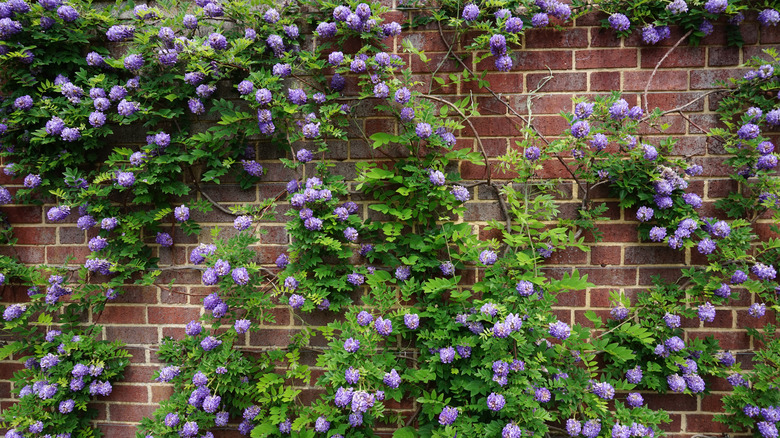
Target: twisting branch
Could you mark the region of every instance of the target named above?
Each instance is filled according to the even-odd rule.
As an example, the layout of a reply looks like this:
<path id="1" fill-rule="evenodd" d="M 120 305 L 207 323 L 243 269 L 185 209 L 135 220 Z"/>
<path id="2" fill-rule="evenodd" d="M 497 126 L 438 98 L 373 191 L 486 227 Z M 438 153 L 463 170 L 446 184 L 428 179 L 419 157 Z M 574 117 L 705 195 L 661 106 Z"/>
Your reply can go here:
<path id="1" fill-rule="evenodd" d="M 647 97 L 649 88 L 660 66 L 665 60 L 679 45 L 686 38 L 693 32 L 690 30 L 680 38 L 664 55 L 657 63 L 654 68 L 652 73 L 645 86 L 643 96 L 645 113 L 649 112 L 648 111 L 648 101 Z"/>
<path id="2" fill-rule="evenodd" d="M 488 156 L 481 139 L 475 127 L 468 117 L 462 112 L 462 110 L 452 103 L 444 99 L 428 95 L 421 95 L 421 97 L 439 102 L 447 105 L 455 110 L 471 128 L 473 132 L 479 148 L 485 162 L 487 179 L 487 184 L 492 185 L 492 172 L 490 164 L 488 160 Z"/>
<path id="3" fill-rule="evenodd" d="M 238 216 L 215 201 L 206 193 L 202 190 L 198 182 L 198 180 L 195 176 L 194 172 L 190 166 L 189 168 L 189 172 L 193 180 L 194 185 L 200 194 L 216 208 L 226 214 L 233 216 Z"/>

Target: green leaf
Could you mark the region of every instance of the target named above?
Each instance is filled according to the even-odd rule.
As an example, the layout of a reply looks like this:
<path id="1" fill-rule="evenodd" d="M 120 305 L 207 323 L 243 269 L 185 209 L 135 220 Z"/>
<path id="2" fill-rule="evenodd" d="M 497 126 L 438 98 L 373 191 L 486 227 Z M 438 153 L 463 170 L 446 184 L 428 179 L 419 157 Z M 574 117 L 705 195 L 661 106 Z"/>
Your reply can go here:
<path id="1" fill-rule="evenodd" d="M 414 438 L 418 437 L 418 435 L 414 429 L 414 428 L 413 428 L 409 426 L 396 430 L 393 434 L 393 438 Z"/>

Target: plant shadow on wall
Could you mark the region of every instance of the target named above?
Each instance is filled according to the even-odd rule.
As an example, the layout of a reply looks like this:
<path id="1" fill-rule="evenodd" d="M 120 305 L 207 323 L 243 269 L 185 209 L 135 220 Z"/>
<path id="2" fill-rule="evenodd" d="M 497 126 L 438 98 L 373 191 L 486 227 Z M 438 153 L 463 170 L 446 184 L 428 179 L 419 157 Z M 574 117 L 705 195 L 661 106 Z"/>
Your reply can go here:
<path id="1" fill-rule="evenodd" d="M 554 142 L 540 135 L 531 116 L 521 116 L 440 35 L 464 70 L 447 78 L 453 83 L 476 81 L 518 117 L 523 133 L 515 148 L 500 158 L 499 168 L 514 176 L 510 184 L 499 185 L 471 118 L 480 114 L 471 96 L 452 101 L 428 93 L 401 56 L 388 52 L 403 26 L 383 19 L 386 8 L 367 4 L 302 3 L 278 8 L 245 1 L 135 4 L 95 9 L 87 1 L 0 2 L 4 172 L 24 180 L 18 191 L 0 188 L 0 203 L 41 204 L 57 199 L 45 216 L 57 224 L 78 213 L 77 226 L 92 233 L 84 266 L 27 266 L 8 256 L 0 257 L 0 281 L 27 291 L 28 300 L 3 307 L 4 329 L 16 337 L 0 350 L 0 359 L 13 355 L 26 365 L 12 379 L 18 401 L 1 414 L 7 437 L 87 437 L 101 434 L 90 421 L 98 412 L 87 404 L 93 396 L 108 396 L 130 360 L 120 342 L 104 338 L 97 323 L 104 308 L 130 285 L 174 290 L 170 275 L 195 269 L 212 292 L 203 299 L 204 317 L 187 325 L 184 339 L 164 339 L 156 353 L 166 364 L 154 377 L 173 386 L 173 395 L 140 424 L 139 437 L 196 437 L 231 428 L 252 436 L 368 437 L 387 427 L 395 438 L 473 436 L 512 438 L 553 433 L 589 437 L 655 436 L 670 415 L 647 407 L 640 392 L 707 394 L 715 377 L 727 377 L 735 390 L 725 397 L 721 422 L 769 438 L 777 437 L 780 405 L 777 376 L 780 342 L 776 333 L 778 240 L 757 238 L 757 220 L 769 217 L 777 234 L 778 186 L 774 145 L 765 133 L 779 126 L 777 53 L 748 62 L 749 73 L 722 86 L 729 90 L 718 109 L 724 127 L 709 132 L 727 151 L 738 189 L 716 205 L 728 217 L 712 218 L 688 183 L 703 167 L 672 156 L 673 139 L 652 145 L 638 134 L 642 128 L 661 130 L 662 111 L 632 106 L 617 93 L 590 101 L 576 100 L 573 113 L 562 113 L 570 127 Z M 478 32 L 469 47 L 479 61 L 493 55 L 496 70 L 509 72 L 524 28 L 556 25 L 598 8 L 610 14 L 603 24 L 623 36 L 640 27 L 645 44 L 658 44 L 676 24 L 694 41 L 712 31 L 710 20 L 730 16 L 730 42 L 740 44 L 737 30 L 742 12 L 754 8 L 765 27 L 780 22 L 775 6 L 713 0 L 694 5 L 678 0 L 669 4 L 510 2 L 492 5 L 442 3 L 439 8 L 416 14 L 412 26 L 435 22 L 460 41 L 468 30 Z M 553 311 L 561 295 L 594 286 L 575 269 L 559 275 L 544 266 L 545 259 L 569 248 L 586 251 L 585 236 L 601 237 L 598 225 L 608 208 L 591 201 L 598 186 L 608 187 L 626 211 L 636 210 L 640 236 L 647 246 L 689 250 L 702 260 L 673 281 L 660 280 L 633 301 L 615 291 L 609 319 L 588 311 L 589 326 L 568 321 Z M 699 338 L 684 329 L 712 322 L 738 293 L 755 297 L 748 313 L 767 324 L 749 332 L 760 345 L 747 372 L 713 337 Z M 206 189 L 227 181 L 252 189 L 266 173 L 257 156 L 274 155 L 266 147 L 288 153 L 272 170 L 295 175 L 284 191 L 257 204 L 225 208 Z M 356 164 L 356 182 L 333 171 L 328 145 L 349 140 L 348 130 L 354 130 L 380 156 L 393 147 L 401 156 Z M 287 203 L 289 251 L 276 259 L 276 271 L 256 262 L 260 225 L 271 218 L 276 201 Z M 274 322 L 272 309 L 289 305 L 302 328 L 285 348 L 245 348 L 246 335 Z M 188 265 L 166 267 L 157 257 L 216 217 L 234 219 L 235 233 L 213 233 L 190 252 Z M 492 221 L 486 231 L 497 237 L 483 242 L 462 217 L 474 192 L 493 189 L 504 222 Z M 575 217 L 562 219 L 554 182 L 539 177 L 553 162 L 564 167 L 582 200 Z M 361 132 L 359 112 L 367 106 L 400 122 L 392 132 Z M 486 167 L 485 181 L 464 182 L 456 169 L 463 161 Z M 323 327 L 309 326 L 307 314 L 339 311 L 345 316 Z M 455 133 L 470 130 L 475 137 L 475 149 L 457 147 Z M 145 132 L 147 137 L 119 145 L 122 134 Z M 429 59 L 405 40 L 408 56 Z M 313 347 L 312 337 L 323 336 L 328 348 Z M 321 389 L 314 398 L 302 391 L 314 385 Z M 305 357 L 315 351 L 317 374 Z"/>

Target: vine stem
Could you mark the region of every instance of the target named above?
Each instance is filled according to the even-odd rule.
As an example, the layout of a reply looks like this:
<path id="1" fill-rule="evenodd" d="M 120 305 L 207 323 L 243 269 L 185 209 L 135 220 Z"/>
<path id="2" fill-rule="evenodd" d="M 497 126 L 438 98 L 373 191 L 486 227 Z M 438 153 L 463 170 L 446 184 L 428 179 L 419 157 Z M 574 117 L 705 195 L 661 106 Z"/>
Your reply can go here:
<path id="1" fill-rule="evenodd" d="M 191 166 L 189 168 L 189 172 L 193 180 L 194 185 L 200 194 L 216 208 L 226 214 L 233 216 L 237 216 L 237 215 L 221 205 L 215 201 L 207 194 L 202 190 L 194 173 Z"/>
<path id="2" fill-rule="evenodd" d="M 439 102 L 444 104 L 454 109 L 459 114 L 472 130 L 481 154 L 485 160 L 486 174 L 486 178 L 487 184 L 492 185 L 492 172 L 490 164 L 488 160 L 488 156 L 481 139 L 471 120 L 463 113 L 461 109 L 454 104 L 444 99 L 428 95 L 421 95 L 420 97 Z"/>
<path id="3" fill-rule="evenodd" d="M 693 32 L 690 30 L 680 38 L 664 55 L 656 64 L 645 86 L 643 94 L 644 105 L 645 109 L 645 113 L 648 113 L 648 94 L 650 86 L 660 66 L 666 59 L 682 42 L 685 39 Z"/>

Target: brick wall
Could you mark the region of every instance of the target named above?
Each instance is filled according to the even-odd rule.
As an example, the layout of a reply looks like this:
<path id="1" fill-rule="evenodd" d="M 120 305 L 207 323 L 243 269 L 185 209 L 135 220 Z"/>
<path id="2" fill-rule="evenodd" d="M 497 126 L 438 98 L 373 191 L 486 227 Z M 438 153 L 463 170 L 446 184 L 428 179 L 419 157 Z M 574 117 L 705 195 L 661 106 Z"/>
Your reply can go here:
<path id="1" fill-rule="evenodd" d="M 653 68 L 683 34 L 675 28 L 671 38 L 653 47 L 644 46 L 636 34 L 624 40 L 615 39 L 613 31 L 599 28 L 601 16 L 593 14 L 560 31 L 547 29 L 526 31 L 522 47 L 514 48 L 515 67 L 508 74 L 494 70 L 492 57 L 476 64 L 474 54 L 455 47 L 464 63 L 474 70 L 487 70 L 491 88 L 506 105 L 475 82 L 451 84 L 446 75 L 464 70 L 456 61 L 445 61 L 436 74 L 448 81 L 432 90 L 443 98 L 473 94 L 482 117 L 472 120 L 489 157 L 493 160 L 513 146 L 523 122 L 519 116 L 528 117 L 543 135 L 555 137 L 568 127 L 558 112 L 572 109 L 571 98 L 621 89 L 631 104 L 638 104 L 646 87 L 649 108 L 672 109 L 693 101 L 680 112 L 664 117 L 670 128 L 665 132 L 644 131 L 650 144 L 670 135 L 678 139 L 676 153 L 704 166 L 705 174 L 692 180 L 691 189 L 703 197 L 707 214 L 716 215 L 711 202 L 734 189 L 722 164 L 723 150 L 699 131 L 716 125 L 714 110 L 719 95 L 709 94 L 713 81 L 740 74 L 739 64 L 780 42 L 780 30 L 761 28 L 753 21 L 743 23 L 744 48 L 726 47 L 723 27 L 717 24 L 715 32 L 694 48 L 685 42 L 670 52 L 653 77 Z M 99 315 L 90 315 L 87 322 L 102 324 L 105 338 L 124 340 L 133 357 L 124 377 L 107 400 L 96 403 L 100 411 L 97 423 L 108 437 L 134 437 L 136 422 L 152 413 L 171 390 L 168 385 L 150 382 L 159 364 L 155 353 L 158 342 L 165 336 L 183 337 L 185 324 L 202 313 L 201 300 L 210 290 L 201 285 L 199 271 L 176 270 L 163 273 L 160 284 L 176 278 L 172 289 L 129 287 Z M 590 308 L 606 316 L 609 308 L 608 291 L 622 288 L 631 297 L 645 290 L 654 274 L 672 279 L 682 266 L 702 261 L 695 253 L 671 251 L 662 244 L 638 246 L 634 211 L 621 211 L 603 190 L 598 196 L 609 204 L 609 221 L 599 223 L 605 240 L 592 244 L 590 253 L 573 250 L 557 253 L 548 261 L 551 273 L 559 275 L 576 267 L 599 286 L 562 296 L 557 312 L 561 319 L 589 324 L 582 314 Z M 63 264 L 71 254 L 79 264 L 88 253 L 86 244 L 91 235 L 76 228 L 74 214 L 68 224 L 50 224 L 45 218 L 46 206 L 11 205 L 2 207 L 15 229 L 18 245 L 0 248 L 0 252 L 30 264 Z M 649 407 L 668 409 L 674 421 L 665 428 L 674 436 L 727 433 L 726 427 L 711 420 L 722 408 L 720 399 L 730 386 L 720 380 L 711 382 L 712 394 L 702 397 L 645 395 Z M 718 311 L 719 318 L 705 328 L 690 325 L 686 336 L 717 336 L 724 348 L 744 352 L 739 356 L 745 362 L 753 345 L 743 328 L 757 323 L 746 315 L 752 297 L 742 296 L 729 311 Z M 251 203 L 277 195 L 291 176 L 277 161 L 277 153 L 259 151 L 268 172 L 261 184 L 245 192 L 231 183 L 205 189 L 213 199 L 224 205 Z M 407 38 L 433 60 L 427 64 L 411 59 L 417 77 L 426 84 L 449 49 L 434 26 L 387 42 L 401 55 L 401 38 Z M 246 348 L 285 345 L 289 336 L 299 328 L 286 305 L 274 309 L 276 323 L 244 337 Z M 336 171 L 353 178 L 355 161 L 392 158 L 372 150 L 353 128 L 354 139 L 331 147 Z M 493 189 L 483 186 L 475 189 L 464 218 L 483 234 L 488 219 L 502 219 Z M 257 262 L 270 265 L 287 244 L 282 206 L 275 221 L 265 222 L 261 245 L 257 247 Z M 164 267 L 186 264 L 189 252 L 199 240 L 176 234 L 174 248 L 156 250 Z M 366 103 L 355 110 L 366 117 L 357 121 L 367 136 L 379 130 L 393 129 L 394 120 L 376 116 Z M 0 362 L 0 408 L 11 403 L 9 377 L 21 366 L 13 361 Z M 196 217 L 204 226 L 201 241 L 209 241 L 209 227 L 231 228 L 232 217 L 217 212 Z M 563 181 L 562 212 L 572 213 L 581 195 L 574 183 Z M 485 179 L 486 167 L 461 162 L 459 170 L 465 180 Z M 4 303 L 24 300 L 25 292 L 5 285 L 1 298 Z M 476 149 L 473 132 L 464 128 L 456 147 Z M 566 177 L 561 167 L 550 161 L 542 173 L 546 177 Z M 6 188 L 20 187 L 21 180 L 0 176 Z M 310 316 L 310 323 L 325 324 L 333 314 Z M 760 221 L 757 228 L 764 238 L 769 235 L 769 225 Z M 396 20 L 409 19 L 405 12 L 389 13 Z M 496 181 L 512 176 L 498 174 L 493 167 Z M 449 42 L 453 34 L 443 32 Z"/>

